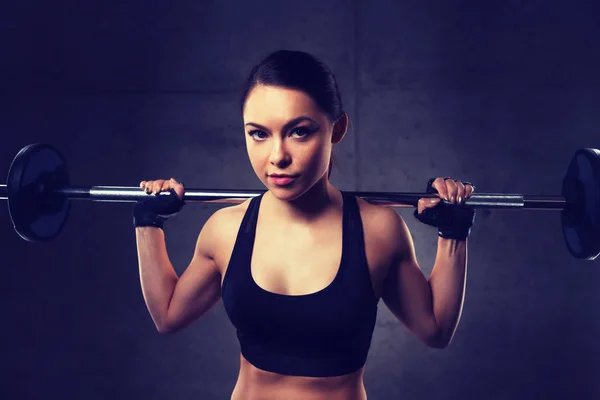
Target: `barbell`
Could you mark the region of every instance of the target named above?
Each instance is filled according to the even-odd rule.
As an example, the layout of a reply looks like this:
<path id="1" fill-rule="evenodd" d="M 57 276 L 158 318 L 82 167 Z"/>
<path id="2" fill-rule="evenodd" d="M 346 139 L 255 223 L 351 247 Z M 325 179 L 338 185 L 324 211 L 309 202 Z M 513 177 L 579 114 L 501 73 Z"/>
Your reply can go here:
<path id="1" fill-rule="evenodd" d="M 70 208 L 70 200 L 89 200 L 103 202 L 135 202 L 150 195 L 138 187 L 98 186 L 73 188 L 69 186 L 69 175 L 65 159 L 59 151 L 51 145 L 38 143 L 26 146 L 17 153 L 10 167 L 6 184 L 0 186 L 0 199 L 7 199 L 9 212 L 15 231 L 24 239 L 31 242 L 46 242 L 56 238 L 66 223 Z M 600 150 L 584 147 L 576 151 L 571 160 L 563 180 L 561 196 L 488 193 L 484 194 L 474 193 L 461 207 L 545 210 L 561 210 L 561 217 L 563 236 L 570 254 L 578 259 L 593 260 L 600 254 Z M 188 202 L 229 203 L 239 203 L 264 193 L 264 190 L 209 190 L 185 189 L 184 200 Z M 347 192 L 371 203 L 393 207 L 416 207 L 420 198 L 437 197 L 433 194 L 378 192 Z"/>

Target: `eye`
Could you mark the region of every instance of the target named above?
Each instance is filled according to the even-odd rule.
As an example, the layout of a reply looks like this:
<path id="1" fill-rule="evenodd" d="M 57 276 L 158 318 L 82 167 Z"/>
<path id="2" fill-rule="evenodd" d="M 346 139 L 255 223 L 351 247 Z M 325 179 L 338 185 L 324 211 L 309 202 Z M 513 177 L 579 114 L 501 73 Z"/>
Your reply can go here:
<path id="1" fill-rule="evenodd" d="M 261 140 L 265 139 L 267 136 L 268 135 L 264 132 L 260 130 L 253 130 L 248 132 L 248 135 L 254 138 L 254 139 Z"/>
<path id="2" fill-rule="evenodd" d="M 301 138 L 303 138 L 307 136 L 311 133 L 312 133 L 311 130 L 306 127 L 297 127 L 293 129 L 292 128 L 291 134 Z"/>

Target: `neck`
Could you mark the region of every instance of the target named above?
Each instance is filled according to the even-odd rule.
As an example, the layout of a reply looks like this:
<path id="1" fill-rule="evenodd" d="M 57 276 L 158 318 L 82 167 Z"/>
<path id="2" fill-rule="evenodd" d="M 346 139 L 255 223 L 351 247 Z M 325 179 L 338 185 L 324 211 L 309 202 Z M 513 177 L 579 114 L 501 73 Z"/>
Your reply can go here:
<path id="1" fill-rule="evenodd" d="M 326 212 L 333 206 L 340 202 L 338 198 L 340 193 L 331 185 L 326 176 L 300 197 L 290 201 L 279 199 L 271 194 L 270 198 L 273 205 L 272 211 L 279 217 L 300 222 L 308 222 L 313 221 Z"/>

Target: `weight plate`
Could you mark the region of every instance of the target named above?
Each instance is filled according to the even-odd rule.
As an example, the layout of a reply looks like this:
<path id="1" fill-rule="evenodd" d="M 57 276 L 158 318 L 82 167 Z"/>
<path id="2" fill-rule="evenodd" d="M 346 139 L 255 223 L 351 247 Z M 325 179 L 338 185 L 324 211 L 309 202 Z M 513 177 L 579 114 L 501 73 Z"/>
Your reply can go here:
<path id="1" fill-rule="evenodd" d="M 69 187 L 69 178 L 65 160 L 58 150 L 47 144 L 33 144 L 25 147 L 16 155 L 10 167 L 7 182 L 8 205 L 10 216 L 16 231 L 23 239 L 32 242 L 44 242 L 52 240 L 59 234 L 66 222 L 69 213 L 70 203 L 66 197 L 55 194 L 53 189 L 59 187 Z"/>
<path id="2" fill-rule="evenodd" d="M 588 148 L 578 150 L 573 157 L 563 180 L 562 193 L 567 202 L 567 206 L 563 209 L 561 213 L 563 235 L 570 253 L 575 257 L 579 259 L 594 260 L 600 253 L 600 151 L 595 149 Z"/>

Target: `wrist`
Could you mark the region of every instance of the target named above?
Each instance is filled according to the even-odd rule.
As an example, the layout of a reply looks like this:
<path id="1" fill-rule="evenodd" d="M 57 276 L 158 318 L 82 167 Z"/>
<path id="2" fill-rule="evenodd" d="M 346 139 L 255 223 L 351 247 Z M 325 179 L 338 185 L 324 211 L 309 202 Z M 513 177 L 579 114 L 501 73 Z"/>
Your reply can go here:
<path id="1" fill-rule="evenodd" d="M 154 228 L 163 229 L 164 222 L 164 218 L 158 215 L 151 213 L 134 213 L 133 224 L 135 228 Z"/>
<path id="2" fill-rule="evenodd" d="M 443 239 L 463 241 L 467 239 L 470 235 L 471 231 L 471 227 L 450 227 L 448 228 L 438 228 L 438 236 Z"/>

